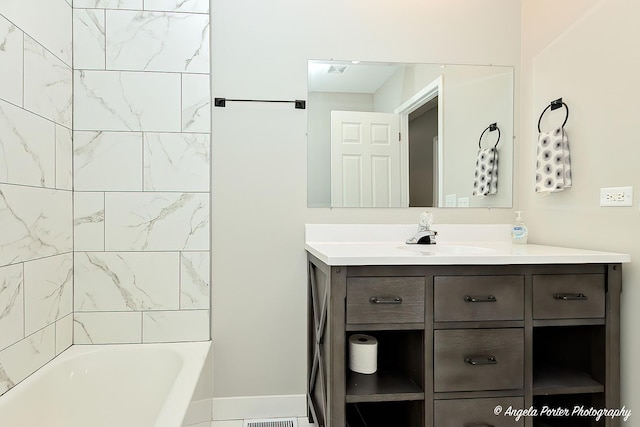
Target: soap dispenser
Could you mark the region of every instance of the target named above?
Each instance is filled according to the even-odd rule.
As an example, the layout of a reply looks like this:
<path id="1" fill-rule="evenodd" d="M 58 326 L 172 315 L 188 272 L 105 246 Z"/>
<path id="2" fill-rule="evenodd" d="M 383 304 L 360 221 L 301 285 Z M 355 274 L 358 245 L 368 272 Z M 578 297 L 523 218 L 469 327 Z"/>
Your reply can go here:
<path id="1" fill-rule="evenodd" d="M 516 219 L 514 225 L 512 226 L 512 230 L 511 234 L 512 238 L 512 242 L 515 244 L 527 244 L 528 236 L 528 230 L 526 226 L 522 217 L 522 211 L 516 211 Z"/>

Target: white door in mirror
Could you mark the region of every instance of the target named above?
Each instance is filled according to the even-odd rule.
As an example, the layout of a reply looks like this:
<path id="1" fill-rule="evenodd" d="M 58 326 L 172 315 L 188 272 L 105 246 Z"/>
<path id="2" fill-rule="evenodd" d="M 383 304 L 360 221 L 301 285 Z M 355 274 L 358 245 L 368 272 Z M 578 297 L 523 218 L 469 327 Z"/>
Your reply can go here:
<path id="1" fill-rule="evenodd" d="M 331 111 L 331 207 L 393 207 L 401 206 L 401 169 L 399 133 L 399 118 L 397 114 L 347 111 Z"/>

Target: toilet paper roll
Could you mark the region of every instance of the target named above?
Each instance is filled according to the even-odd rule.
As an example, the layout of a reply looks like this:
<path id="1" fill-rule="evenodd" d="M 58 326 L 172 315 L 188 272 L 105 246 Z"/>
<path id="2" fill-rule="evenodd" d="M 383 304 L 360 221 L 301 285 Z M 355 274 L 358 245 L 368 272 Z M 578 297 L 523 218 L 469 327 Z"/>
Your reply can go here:
<path id="1" fill-rule="evenodd" d="M 349 337 L 349 368 L 351 371 L 363 374 L 374 374 L 377 370 L 377 360 L 378 342 L 376 338 L 368 335 L 360 334 L 354 334 Z"/>

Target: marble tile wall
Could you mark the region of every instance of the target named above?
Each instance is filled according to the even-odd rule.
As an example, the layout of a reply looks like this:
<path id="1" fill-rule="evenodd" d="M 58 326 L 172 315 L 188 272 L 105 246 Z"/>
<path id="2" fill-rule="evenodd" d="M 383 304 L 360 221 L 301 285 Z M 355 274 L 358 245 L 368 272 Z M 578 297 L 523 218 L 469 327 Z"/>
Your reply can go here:
<path id="1" fill-rule="evenodd" d="M 72 7 L 66 0 L 1 0 L 0 5 L 0 394 L 4 393 L 71 345 L 73 328 L 73 282 L 72 97 L 71 31 Z"/>
<path id="2" fill-rule="evenodd" d="M 128 343 L 203 340 L 209 339 L 210 280 L 209 195 L 210 175 L 209 0 L 73 0 L 74 118 L 73 152 L 74 214 L 74 343 Z"/>
<path id="3" fill-rule="evenodd" d="M 74 343 L 122 343 L 209 340 L 210 294 L 209 188 L 210 176 L 209 0 L 46 0 L 1 0 L 0 5 L 0 297 L 0 396 Z"/>

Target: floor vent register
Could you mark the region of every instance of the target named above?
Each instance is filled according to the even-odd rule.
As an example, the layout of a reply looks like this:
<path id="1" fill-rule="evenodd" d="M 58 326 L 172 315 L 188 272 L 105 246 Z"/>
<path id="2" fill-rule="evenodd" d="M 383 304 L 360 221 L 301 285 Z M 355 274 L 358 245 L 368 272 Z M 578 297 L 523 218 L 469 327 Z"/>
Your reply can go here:
<path id="1" fill-rule="evenodd" d="M 298 427 L 297 418 L 282 418 L 280 419 L 264 419 L 256 420 L 258 419 L 250 420 L 244 420 L 244 427 Z"/>

